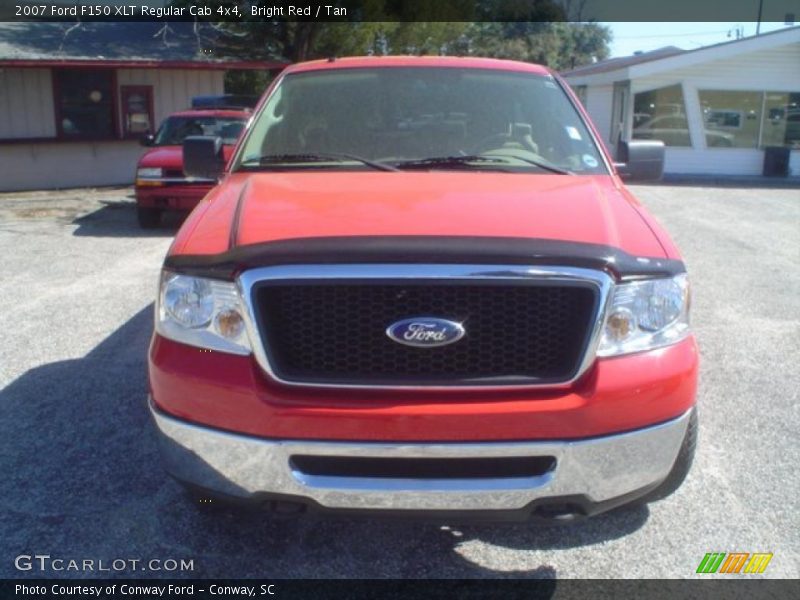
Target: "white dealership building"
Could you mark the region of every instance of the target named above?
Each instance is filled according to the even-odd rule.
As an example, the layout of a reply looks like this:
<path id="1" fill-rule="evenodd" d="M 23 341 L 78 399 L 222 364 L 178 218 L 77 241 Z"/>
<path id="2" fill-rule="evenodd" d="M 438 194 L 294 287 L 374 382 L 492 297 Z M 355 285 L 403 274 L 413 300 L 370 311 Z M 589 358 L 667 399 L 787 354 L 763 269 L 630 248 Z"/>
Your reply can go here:
<path id="1" fill-rule="evenodd" d="M 800 27 L 792 27 L 773 32 L 688 51 L 671 46 L 650 52 L 602 61 L 563 73 L 587 109 L 605 142 L 613 153 L 619 140 L 660 139 L 667 145 L 665 171 L 672 174 L 761 175 L 765 170 L 765 149 L 782 164 L 788 157 L 788 174 L 800 177 Z"/>

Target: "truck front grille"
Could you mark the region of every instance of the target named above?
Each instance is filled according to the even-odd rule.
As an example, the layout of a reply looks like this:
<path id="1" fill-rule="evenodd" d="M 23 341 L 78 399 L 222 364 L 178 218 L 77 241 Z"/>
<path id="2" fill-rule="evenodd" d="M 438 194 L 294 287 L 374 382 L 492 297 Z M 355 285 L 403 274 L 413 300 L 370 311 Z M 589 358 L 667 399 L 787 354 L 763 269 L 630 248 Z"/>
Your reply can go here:
<path id="1" fill-rule="evenodd" d="M 458 281 L 436 280 L 420 282 L 314 280 L 261 282 L 253 288 L 254 312 L 271 370 L 280 379 L 288 382 L 331 385 L 436 386 L 549 384 L 569 381 L 577 375 L 588 346 L 600 302 L 598 287 L 589 282 L 515 281 Z M 461 322 L 467 334 L 454 344 L 436 347 L 410 347 L 391 340 L 386 333 L 387 327 L 402 319 L 427 316 Z"/>

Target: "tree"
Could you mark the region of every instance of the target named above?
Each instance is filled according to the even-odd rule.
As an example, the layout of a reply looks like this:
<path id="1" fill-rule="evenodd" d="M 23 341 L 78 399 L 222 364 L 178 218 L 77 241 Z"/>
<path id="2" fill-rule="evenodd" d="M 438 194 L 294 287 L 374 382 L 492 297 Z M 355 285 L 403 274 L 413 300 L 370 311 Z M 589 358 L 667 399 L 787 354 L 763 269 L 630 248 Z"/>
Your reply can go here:
<path id="1" fill-rule="evenodd" d="M 547 0 L 440 0 L 434 2 L 412 2 L 400 0 L 350 0 L 357 9 L 349 9 L 347 21 L 304 20 L 285 16 L 271 18 L 247 16 L 238 21 L 201 24 L 215 31 L 216 54 L 253 60 L 281 59 L 291 62 L 335 56 L 374 54 L 467 54 L 520 60 L 541 63 L 557 69 L 564 69 L 608 57 L 611 34 L 608 28 L 597 23 L 564 22 L 567 12 L 579 14 L 585 0 L 562 0 L 563 5 Z M 232 0 L 191 0 L 196 6 L 216 7 L 229 5 Z M 267 8 L 274 3 L 270 0 L 251 0 L 250 4 Z M 174 0 L 177 5 L 190 0 Z M 395 21 L 381 20 L 389 16 Z"/>
<path id="2" fill-rule="evenodd" d="M 562 70 L 608 58 L 611 32 L 608 27 L 595 23 L 549 22 L 482 22 L 473 24 L 466 35 L 470 41 L 469 54 L 539 63 L 558 70 Z"/>
<path id="3" fill-rule="evenodd" d="M 248 16 L 237 21 L 201 24 L 215 30 L 216 54 L 249 59 L 284 59 L 290 63 L 332 56 L 409 53 L 414 54 L 440 54 L 466 30 L 468 23 L 462 19 L 463 15 L 471 13 L 471 0 L 443 0 L 407 3 L 396 0 L 353 0 L 347 4 L 356 6 L 348 14 L 349 21 L 304 20 L 286 16 L 278 16 L 271 18 Z M 192 5 L 211 8 L 214 15 L 218 7 L 231 5 L 231 0 L 174 0 L 174 5 Z M 250 5 L 268 8 L 275 3 L 270 0 L 251 0 Z M 397 21 L 381 20 L 384 16 L 393 16 Z"/>
<path id="4" fill-rule="evenodd" d="M 220 33 L 217 50 L 220 54 L 252 59 L 282 58 L 292 62 L 335 56 L 405 54 L 443 54 L 462 37 L 470 24 L 462 22 L 307 22 L 263 22 L 223 23 L 216 25 Z"/>

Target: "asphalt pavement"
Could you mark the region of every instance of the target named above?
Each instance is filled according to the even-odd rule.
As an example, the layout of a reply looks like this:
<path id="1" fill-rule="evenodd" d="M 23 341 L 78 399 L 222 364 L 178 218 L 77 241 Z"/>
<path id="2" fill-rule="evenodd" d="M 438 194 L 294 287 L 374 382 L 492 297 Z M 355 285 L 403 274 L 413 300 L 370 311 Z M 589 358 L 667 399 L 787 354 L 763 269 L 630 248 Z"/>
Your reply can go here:
<path id="1" fill-rule="evenodd" d="M 278 518 L 265 514 L 197 510 L 161 468 L 146 404 L 146 350 L 152 330 L 152 306 L 160 264 L 174 233 L 174 225 L 146 233 L 137 227 L 129 188 L 0 194 L 0 560 L 0 577 L 405 577 L 625 577 L 690 578 L 707 552 L 773 552 L 765 577 L 800 577 L 799 509 L 800 337 L 800 189 L 638 186 L 633 191 L 673 235 L 688 265 L 694 292 L 693 323 L 703 356 L 699 394 L 700 438 L 695 467 L 682 488 L 672 497 L 645 507 L 620 510 L 569 526 L 553 526 L 434 523 L 348 518 Z M 15 557 L 36 554 L 69 561 L 93 560 L 94 570 L 17 570 Z M 99 572 L 99 560 L 108 568 L 114 559 L 141 560 L 137 567 Z M 166 571 L 171 561 L 192 560 L 192 570 Z M 141 567 L 156 558 L 161 572 Z"/>

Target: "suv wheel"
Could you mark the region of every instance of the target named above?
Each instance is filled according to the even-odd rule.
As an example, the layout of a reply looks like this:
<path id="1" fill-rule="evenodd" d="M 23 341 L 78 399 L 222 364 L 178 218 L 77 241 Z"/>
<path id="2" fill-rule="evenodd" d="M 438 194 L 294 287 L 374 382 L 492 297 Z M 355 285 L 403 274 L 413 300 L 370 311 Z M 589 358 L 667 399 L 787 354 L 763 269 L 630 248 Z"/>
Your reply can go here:
<path id="1" fill-rule="evenodd" d="M 155 228 L 160 224 L 162 211 L 161 209 L 145 207 L 137 207 L 137 219 L 141 228 L 148 229 Z"/>

